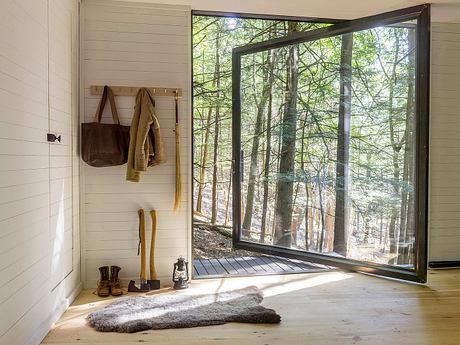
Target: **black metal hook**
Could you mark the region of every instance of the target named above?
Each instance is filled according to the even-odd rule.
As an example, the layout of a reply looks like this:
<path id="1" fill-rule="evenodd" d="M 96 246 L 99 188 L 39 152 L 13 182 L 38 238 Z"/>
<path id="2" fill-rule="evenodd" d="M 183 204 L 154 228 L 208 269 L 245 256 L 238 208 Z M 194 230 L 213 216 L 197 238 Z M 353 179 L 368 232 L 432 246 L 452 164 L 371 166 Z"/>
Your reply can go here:
<path id="1" fill-rule="evenodd" d="M 60 144 L 61 140 L 61 135 L 57 136 L 55 135 L 57 134 L 49 133 L 47 135 L 47 141 L 50 142 L 54 142 L 58 141 Z"/>

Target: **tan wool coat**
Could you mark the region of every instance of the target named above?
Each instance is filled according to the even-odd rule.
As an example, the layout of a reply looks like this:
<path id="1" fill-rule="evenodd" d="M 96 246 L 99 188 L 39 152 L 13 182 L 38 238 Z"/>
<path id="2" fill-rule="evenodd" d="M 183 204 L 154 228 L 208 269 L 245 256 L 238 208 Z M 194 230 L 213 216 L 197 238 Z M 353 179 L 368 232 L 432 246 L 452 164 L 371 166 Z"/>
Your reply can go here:
<path id="1" fill-rule="evenodd" d="M 148 167 L 166 162 L 164 147 L 160 131 L 160 125 L 157 117 L 155 113 L 155 103 L 150 91 L 146 88 L 140 88 L 137 94 L 135 107 L 130 130 L 130 141 L 128 154 L 127 173 L 126 178 L 128 181 L 139 182 L 140 178 L 140 172 L 146 171 Z"/>

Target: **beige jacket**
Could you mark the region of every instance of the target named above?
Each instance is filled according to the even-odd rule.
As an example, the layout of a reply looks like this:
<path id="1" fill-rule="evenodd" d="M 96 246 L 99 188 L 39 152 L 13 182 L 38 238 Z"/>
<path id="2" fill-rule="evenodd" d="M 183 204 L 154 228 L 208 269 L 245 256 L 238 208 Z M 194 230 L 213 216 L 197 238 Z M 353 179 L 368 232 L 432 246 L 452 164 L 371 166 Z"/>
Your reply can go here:
<path id="1" fill-rule="evenodd" d="M 130 130 L 130 140 L 128 156 L 127 171 L 126 180 L 139 183 L 141 171 L 146 171 L 148 166 L 152 166 L 166 162 L 163 143 L 160 131 L 160 126 L 154 110 L 155 103 L 150 91 L 146 88 L 140 88 L 137 94 L 135 107 Z"/>

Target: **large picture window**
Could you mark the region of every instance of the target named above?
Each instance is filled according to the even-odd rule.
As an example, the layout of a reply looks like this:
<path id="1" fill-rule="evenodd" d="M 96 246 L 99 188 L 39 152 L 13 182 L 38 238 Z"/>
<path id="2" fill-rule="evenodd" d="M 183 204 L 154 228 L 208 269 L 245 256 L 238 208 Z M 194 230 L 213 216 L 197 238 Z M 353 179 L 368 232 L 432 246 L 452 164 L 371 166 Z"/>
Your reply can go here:
<path id="1" fill-rule="evenodd" d="M 233 239 L 235 247 L 298 258 L 421 282 L 426 281 L 427 147 L 428 130 L 429 6 L 424 5 L 305 31 L 298 22 L 288 22 L 285 36 L 277 37 L 275 27 L 266 33 L 271 39 L 234 49 L 232 74 L 233 100 L 232 132 L 233 144 Z"/>

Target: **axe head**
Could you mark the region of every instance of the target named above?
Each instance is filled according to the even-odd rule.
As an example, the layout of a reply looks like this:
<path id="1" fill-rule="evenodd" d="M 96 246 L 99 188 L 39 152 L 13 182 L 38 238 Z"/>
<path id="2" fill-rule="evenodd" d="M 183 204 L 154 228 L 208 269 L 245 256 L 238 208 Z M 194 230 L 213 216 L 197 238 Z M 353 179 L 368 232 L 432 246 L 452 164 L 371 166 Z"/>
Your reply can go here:
<path id="1" fill-rule="evenodd" d="M 146 283 L 142 282 L 140 283 L 140 287 L 137 287 L 134 280 L 131 280 L 129 283 L 128 288 L 128 292 L 148 292 L 151 290 L 150 285 L 147 281 Z"/>
<path id="2" fill-rule="evenodd" d="M 147 284 L 149 284 L 151 290 L 155 290 L 160 289 L 160 280 L 147 280 Z"/>

